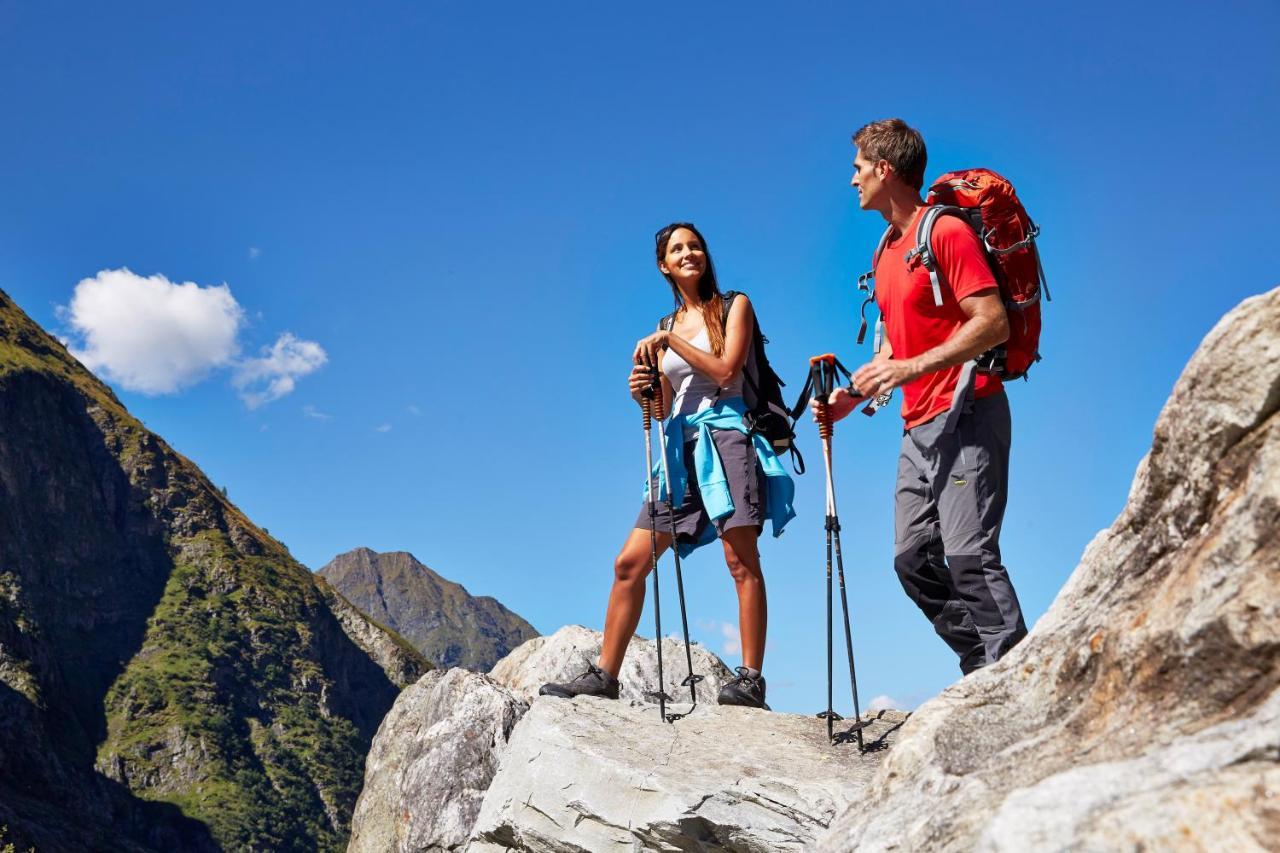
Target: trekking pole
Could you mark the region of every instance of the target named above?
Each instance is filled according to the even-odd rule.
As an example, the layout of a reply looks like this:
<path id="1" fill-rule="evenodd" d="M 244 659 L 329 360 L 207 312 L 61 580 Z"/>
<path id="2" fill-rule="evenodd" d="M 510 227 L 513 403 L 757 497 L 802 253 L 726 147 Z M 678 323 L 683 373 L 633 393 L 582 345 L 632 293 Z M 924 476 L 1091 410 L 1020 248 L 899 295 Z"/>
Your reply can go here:
<path id="1" fill-rule="evenodd" d="M 861 719 L 844 570 L 832 467 L 832 440 L 834 428 L 827 402 L 836 385 L 840 372 L 850 379 L 850 388 L 853 393 L 851 375 L 832 353 L 811 358 L 809 382 L 812 386 L 820 437 L 822 441 L 826 476 L 826 600 L 827 622 L 827 710 L 816 715 L 827 720 L 828 736 L 831 743 L 841 743 L 856 739 L 860 752 L 865 752 L 862 730 L 869 724 Z M 854 724 L 846 731 L 838 735 L 834 733 L 834 722 L 845 719 L 835 711 L 833 705 L 833 653 L 832 560 L 833 548 L 838 576 L 843 615 L 847 657 L 855 716 Z"/>
<path id="2" fill-rule="evenodd" d="M 654 386 L 650 385 L 643 390 L 640 404 L 643 412 L 646 460 L 646 478 L 648 486 L 648 507 L 651 536 L 651 572 L 653 579 L 653 603 L 655 622 L 655 636 L 657 655 L 658 687 L 657 691 L 649 691 L 644 695 L 657 699 L 661 718 L 669 723 L 665 709 L 666 702 L 672 698 L 665 691 L 665 684 L 663 672 L 658 560 L 656 495 L 657 487 L 653 471 L 651 431 L 651 422 L 654 409 Z M 661 405 L 659 397 L 659 409 Z"/>
<path id="3" fill-rule="evenodd" d="M 681 685 L 689 687 L 692 706 L 683 714 L 671 714 L 666 716 L 667 721 L 672 723 L 690 714 L 696 709 L 697 703 L 696 685 L 705 678 L 693 672 L 691 647 L 682 577 L 681 560 L 677 543 L 677 532 L 674 514 L 674 496 L 668 469 L 666 435 L 661 425 L 658 430 L 662 477 L 667 486 L 667 502 L 669 529 L 672 541 L 671 545 L 675 568 L 685 648 L 688 675 Z M 653 404 L 654 418 L 661 423 L 664 417 L 664 406 L 659 375 L 655 370 L 652 388 L 654 395 Z"/>

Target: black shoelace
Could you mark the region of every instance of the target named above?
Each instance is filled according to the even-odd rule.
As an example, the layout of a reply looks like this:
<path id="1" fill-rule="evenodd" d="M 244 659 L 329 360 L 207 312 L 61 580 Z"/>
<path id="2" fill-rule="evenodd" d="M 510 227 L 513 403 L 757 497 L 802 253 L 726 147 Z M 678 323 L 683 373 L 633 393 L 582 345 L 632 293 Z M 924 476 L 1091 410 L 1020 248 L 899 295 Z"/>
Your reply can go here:
<path id="1" fill-rule="evenodd" d="M 749 690 L 756 690 L 760 687 L 758 678 L 750 675 L 748 669 L 744 667 L 738 667 L 734 669 L 738 673 L 738 677 L 733 680 L 733 683 L 743 687 Z"/>

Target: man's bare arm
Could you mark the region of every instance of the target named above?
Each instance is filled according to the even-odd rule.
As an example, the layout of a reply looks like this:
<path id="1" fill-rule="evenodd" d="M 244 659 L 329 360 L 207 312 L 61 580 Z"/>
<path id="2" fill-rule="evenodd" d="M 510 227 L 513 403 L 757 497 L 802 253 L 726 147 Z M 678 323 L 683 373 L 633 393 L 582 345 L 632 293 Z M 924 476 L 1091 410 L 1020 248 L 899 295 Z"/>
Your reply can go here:
<path id="1" fill-rule="evenodd" d="M 1007 340 L 1009 332 L 1006 310 L 996 288 L 990 288 L 960 300 L 960 306 L 967 319 L 953 335 L 941 344 L 912 359 L 900 360 L 878 357 L 855 372 L 854 383 L 860 392 L 868 396 L 877 396 L 926 374 L 958 365 L 975 357 Z"/>

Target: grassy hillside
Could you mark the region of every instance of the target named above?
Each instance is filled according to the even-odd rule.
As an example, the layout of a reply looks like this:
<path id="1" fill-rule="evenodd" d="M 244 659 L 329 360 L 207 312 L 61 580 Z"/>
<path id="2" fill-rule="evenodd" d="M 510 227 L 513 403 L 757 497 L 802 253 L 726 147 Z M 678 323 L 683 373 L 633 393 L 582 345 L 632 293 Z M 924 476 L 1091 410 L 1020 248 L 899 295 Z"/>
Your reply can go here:
<path id="1" fill-rule="evenodd" d="M 117 398 L 0 291 L 0 825 L 42 847 L 77 849 L 343 849 L 369 742 L 399 688 L 430 666 L 405 640 L 359 617 L 226 499 L 199 469 L 129 415 Z"/>

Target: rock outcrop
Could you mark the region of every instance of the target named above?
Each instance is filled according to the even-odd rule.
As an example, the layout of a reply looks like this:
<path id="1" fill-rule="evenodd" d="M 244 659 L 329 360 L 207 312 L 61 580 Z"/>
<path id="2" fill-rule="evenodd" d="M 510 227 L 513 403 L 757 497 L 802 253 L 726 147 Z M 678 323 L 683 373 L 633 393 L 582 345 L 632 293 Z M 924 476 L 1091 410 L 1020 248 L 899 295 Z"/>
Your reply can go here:
<path id="1" fill-rule="evenodd" d="M 567 626 L 554 634 L 529 641 L 496 665 L 490 677 L 457 669 L 431 673 L 402 693 L 379 731 L 369 755 L 365 784 L 353 822 L 352 851 L 483 851 L 505 846 L 541 850 L 797 850 L 813 840 L 841 808 L 857 798 L 904 715 L 883 711 L 865 737 L 875 747 L 862 756 L 853 747 L 827 745 L 825 723 L 814 718 L 718 707 L 714 698 L 730 674 L 718 656 L 696 647 L 695 670 L 708 678 L 699 687 L 700 704 L 690 717 L 664 724 L 643 692 L 657 685 L 654 641 L 633 637 L 622 675 L 624 687 L 620 701 L 581 698 L 571 701 L 536 697 L 541 683 L 573 677 L 600 653 L 601 634 L 579 626 Z M 667 710 L 689 711 L 683 645 L 667 639 L 662 648 L 676 671 L 666 670 L 667 691 L 678 699 Z"/>
<path id="2" fill-rule="evenodd" d="M 335 849 L 345 844 L 368 744 L 403 683 L 415 680 L 430 665 L 408 645 L 369 623 L 290 556 L 286 548 L 247 519 L 201 471 L 132 417 L 114 395 L 0 291 L 0 820 L 18 846 L 49 850 Z"/>
<path id="3" fill-rule="evenodd" d="M 441 667 L 459 666 L 485 672 L 514 648 L 539 634 L 531 625 L 491 596 L 472 596 L 463 586 L 445 579 L 407 552 L 378 553 L 366 548 L 358 548 L 336 557 L 317 572 L 363 613 L 409 640 L 425 657 Z"/>
<path id="4" fill-rule="evenodd" d="M 513 729 L 529 705 L 486 676 L 458 668 L 432 671 L 402 694 L 382 724 L 366 761 L 365 784 L 355 809 L 349 853 L 387 853 L 391 851 L 462 851 Z"/>
<path id="5" fill-rule="evenodd" d="M 660 721 L 654 707 L 583 697 L 570 701 L 538 700 L 516 730 L 499 772 L 490 787 L 473 832 L 472 853 L 509 849 L 569 853 L 631 853 L 635 851 L 802 851 L 812 844 L 840 811 L 863 798 L 887 742 L 906 715 L 882 711 L 864 735 L 872 749 L 861 755 L 853 745 L 830 746 L 824 723 L 816 718 L 710 705 L 670 725 Z"/>
<path id="6" fill-rule="evenodd" d="M 1141 849 L 1145 850 L 1280 850 L 1280 293 L 1279 289 L 1245 301 L 1213 328 L 1188 365 L 1157 422 L 1152 450 L 1139 466 L 1127 506 L 1113 525 L 1092 542 L 1066 587 L 1026 640 L 1001 662 L 959 682 L 920 708 L 908 723 L 865 800 L 840 818 L 818 849 L 984 851 Z"/>
<path id="7" fill-rule="evenodd" d="M 600 633 L 581 626 L 572 625 L 563 627 L 550 636 L 536 638 L 525 643 L 497 664 L 489 674 L 530 703 L 535 699 L 543 683 L 569 681 L 584 672 L 588 663 L 595 663 L 600 653 L 602 638 Z M 621 699 L 635 701 L 651 701 L 644 695 L 658 686 L 655 642 L 638 636 L 632 636 L 619 676 Z M 697 643 L 692 645 L 694 672 L 705 677 L 697 686 L 699 703 L 714 704 L 721 686 L 733 677 L 720 658 Z M 666 692 L 676 699 L 676 704 L 687 703 L 689 688 L 680 686 L 688 672 L 683 642 L 668 637 L 663 640 L 664 679 Z"/>

